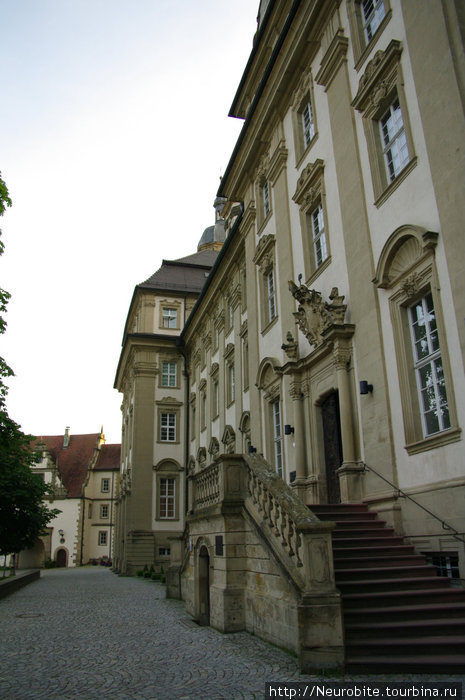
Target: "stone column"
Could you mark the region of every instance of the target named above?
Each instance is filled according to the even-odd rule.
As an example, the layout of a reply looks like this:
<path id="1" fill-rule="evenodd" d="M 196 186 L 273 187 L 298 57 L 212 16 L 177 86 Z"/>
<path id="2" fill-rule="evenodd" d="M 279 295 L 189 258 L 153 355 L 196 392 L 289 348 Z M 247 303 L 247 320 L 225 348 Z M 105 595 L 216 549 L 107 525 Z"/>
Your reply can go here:
<path id="1" fill-rule="evenodd" d="M 294 413 L 294 430 L 295 452 L 295 461 L 296 477 L 292 485 L 296 489 L 300 499 L 305 503 L 306 497 L 307 475 L 308 475 L 306 454 L 304 413 L 303 398 L 300 382 L 293 382 L 290 388 L 290 395 L 293 401 Z"/>
<path id="2" fill-rule="evenodd" d="M 340 419 L 343 462 L 338 471 L 340 486 L 341 502 L 359 502 L 362 498 L 362 482 L 363 467 L 357 458 L 354 432 L 353 409 L 350 393 L 350 387 L 348 367 L 351 356 L 351 349 L 339 341 L 336 341 L 333 352 L 334 356 L 339 396 Z"/>

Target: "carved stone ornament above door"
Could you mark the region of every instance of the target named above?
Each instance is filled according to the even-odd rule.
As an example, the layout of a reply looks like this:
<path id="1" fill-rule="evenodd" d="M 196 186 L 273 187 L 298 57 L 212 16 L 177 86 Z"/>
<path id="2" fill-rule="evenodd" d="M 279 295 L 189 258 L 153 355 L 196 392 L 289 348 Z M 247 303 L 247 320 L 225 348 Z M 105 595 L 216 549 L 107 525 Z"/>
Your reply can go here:
<path id="1" fill-rule="evenodd" d="M 331 303 L 324 301 L 320 292 L 310 289 L 305 285 L 298 286 L 293 282 L 289 280 L 289 289 L 299 305 L 297 310 L 294 314 L 301 332 L 305 335 L 311 345 L 317 347 L 324 342 L 324 332 L 332 326 L 339 326 L 344 324 L 344 318 L 347 307 L 343 302 L 345 297 L 340 295 L 337 287 L 333 288 L 329 297 Z"/>

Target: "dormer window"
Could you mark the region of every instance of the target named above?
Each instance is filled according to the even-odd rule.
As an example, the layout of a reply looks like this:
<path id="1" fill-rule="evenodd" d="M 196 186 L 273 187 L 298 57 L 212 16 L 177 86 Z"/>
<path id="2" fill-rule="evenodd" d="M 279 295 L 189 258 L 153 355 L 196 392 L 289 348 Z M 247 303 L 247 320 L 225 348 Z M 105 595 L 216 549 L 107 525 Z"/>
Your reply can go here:
<path id="1" fill-rule="evenodd" d="M 177 328 L 177 309 L 164 307 L 162 311 L 162 327 L 165 328 L 171 328 L 169 329 Z"/>

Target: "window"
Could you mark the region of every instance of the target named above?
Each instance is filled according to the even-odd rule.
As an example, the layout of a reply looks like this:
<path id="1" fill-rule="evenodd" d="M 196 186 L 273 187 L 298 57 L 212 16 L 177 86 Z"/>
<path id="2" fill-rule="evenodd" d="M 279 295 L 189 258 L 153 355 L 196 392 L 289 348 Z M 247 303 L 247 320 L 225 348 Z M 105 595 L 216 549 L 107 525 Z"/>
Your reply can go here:
<path id="1" fill-rule="evenodd" d="M 315 264 L 317 268 L 326 260 L 328 256 L 323 210 L 320 202 L 315 209 L 311 213 L 311 224 L 313 243 Z"/>
<path id="2" fill-rule="evenodd" d="M 282 477 L 283 471 L 282 437 L 281 416 L 280 400 L 278 399 L 271 404 L 273 425 L 274 455 L 276 470 L 279 476 Z"/>
<path id="3" fill-rule="evenodd" d="M 319 159 L 305 167 L 298 181 L 296 191 L 292 198 L 299 206 L 302 231 L 302 238 L 304 254 L 304 270 L 307 283 L 330 264 L 330 249 L 325 204 L 326 200 L 324 182 L 324 162 Z"/>
<path id="4" fill-rule="evenodd" d="M 460 579 L 458 552 L 421 552 L 426 558 L 427 562 L 437 567 L 439 576 L 446 576 L 453 579 Z"/>
<path id="5" fill-rule="evenodd" d="M 43 482 L 45 482 L 45 473 L 43 472 L 34 472 L 35 475 Z"/>
<path id="6" fill-rule="evenodd" d="M 178 328 L 177 321 L 177 309 L 171 308 L 163 307 L 162 312 L 162 328 Z"/>
<path id="7" fill-rule="evenodd" d="M 104 493 L 108 493 L 110 489 L 110 480 L 107 478 L 102 478 L 101 481 L 101 492 Z"/>
<path id="8" fill-rule="evenodd" d="M 99 531 L 98 534 L 98 545 L 101 546 L 106 546 L 107 544 L 108 539 L 108 535 L 107 531 Z"/>
<path id="9" fill-rule="evenodd" d="M 377 41 L 383 31 L 391 16 L 390 0 L 348 0 L 347 5 L 355 63 L 356 70 L 358 70 L 369 52 Z"/>
<path id="10" fill-rule="evenodd" d="M 446 389 L 435 314 L 432 295 L 429 293 L 413 305 L 409 309 L 415 373 L 416 375 L 424 437 L 440 432 L 451 427 Z"/>
<path id="11" fill-rule="evenodd" d="M 376 64 L 371 61 L 360 81 L 357 94 L 352 104 L 362 115 L 373 184 L 373 192 L 376 206 L 381 206 L 411 171 L 416 164 L 416 160 L 403 89 L 403 82 L 400 61 L 402 49 L 399 41 L 392 40 L 385 51 L 378 51 Z"/>
<path id="12" fill-rule="evenodd" d="M 276 297 L 275 292 L 274 271 L 272 267 L 271 269 L 266 275 L 266 290 L 267 294 L 268 322 L 271 322 L 276 316 Z"/>
<path id="13" fill-rule="evenodd" d="M 264 220 L 271 211 L 270 194 L 269 184 L 268 180 L 264 180 L 262 187 L 262 193 L 263 215 Z"/>
<path id="14" fill-rule="evenodd" d="M 235 367 L 233 363 L 229 363 L 227 371 L 228 373 L 228 404 L 233 403 L 235 399 Z"/>
<path id="15" fill-rule="evenodd" d="M 301 115 L 303 132 L 304 142 L 305 149 L 307 148 L 312 140 L 315 134 L 315 124 L 313 116 L 313 110 L 312 105 L 310 101 L 308 101 L 305 106 L 303 110 Z"/>
<path id="16" fill-rule="evenodd" d="M 418 454 L 462 439 L 456 411 L 453 376 L 447 348 L 447 336 L 440 295 L 440 283 L 435 263 L 434 250 L 438 240 L 438 233 L 416 226 L 406 225 L 400 227 L 391 234 L 382 251 L 377 266 L 374 282 L 380 290 L 391 290 L 388 297 L 383 297 L 389 306 L 398 373 L 398 386 L 405 436 L 405 449 L 409 455 Z"/>
<path id="17" fill-rule="evenodd" d="M 91 501 L 88 505 L 88 518 L 91 519 L 92 517 L 92 505 Z"/>
<path id="18" fill-rule="evenodd" d="M 367 43 L 370 42 L 385 16 L 384 0 L 362 0 L 361 7 L 362 11 L 363 27 Z"/>
<path id="19" fill-rule="evenodd" d="M 177 383 L 177 366 L 176 362 L 172 361 L 162 361 L 162 378 L 161 385 L 165 387 L 176 387 Z"/>
<path id="20" fill-rule="evenodd" d="M 217 418 L 219 414 L 219 384 L 218 379 L 214 379 L 212 385 L 212 398 L 213 418 Z"/>
<path id="21" fill-rule="evenodd" d="M 313 88 L 313 77 L 311 72 L 305 72 L 302 76 L 300 83 L 293 97 L 292 112 L 292 123 L 293 127 L 296 161 L 297 167 L 306 152 L 317 136 L 317 126 L 315 116 L 315 108 Z"/>
<path id="22" fill-rule="evenodd" d="M 379 122 L 385 163 L 388 181 L 392 182 L 409 162 L 409 156 L 401 110 L 397 96 L 394 101 L 390 106 Z"/>
<path id="23" fill-rule="evenodd" d="M 176 413 L 161 412 L 161 428 L 160 437 L 161 441 L 166 442 L 172 442 L 176 441 Z"/>
<path id="24" fill-rule="evenodd" d="M 161 557 L 169 557 L 170 555 L 170 547 L 159 547 L 158 550 L 158 555 Z"/>
<path id="25" fill-rule="evenodd" d="M 159 519 L 175 519 L 175 478 L 160 478 L 159 483 Z"/>
<path id="26" fill-rule="evenodd" d="M 206 430 L 207 408 L 206 383 L 207 381 L 203 379 L 199 387 L 200 391 L 200 430 Z"/>
<path id="27" fill-rule="evenodd" d="M 109 517 L 109 507 L 107 504 L 104 504 L 100 505 L 100 517 L 101 519 L 105 519 Z"/>

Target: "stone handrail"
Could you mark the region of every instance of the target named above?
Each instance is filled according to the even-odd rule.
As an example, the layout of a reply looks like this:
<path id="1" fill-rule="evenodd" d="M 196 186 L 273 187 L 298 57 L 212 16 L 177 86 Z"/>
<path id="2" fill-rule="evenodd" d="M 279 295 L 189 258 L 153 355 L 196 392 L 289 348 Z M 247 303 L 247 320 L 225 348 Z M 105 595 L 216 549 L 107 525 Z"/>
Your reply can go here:
<path id="1" fill-rule="evenodd" d="M 320 521 L 299 498 L 295 490 L 283 481 L 261 455 L 222 455 L 219 459 L 190 478 L 192 491 L 190 511 L 199 514 L 206 509 L 214 509 L 234 506 L 244 509 L 265 538 L 287 574 L 302 593 L 311 595 L 335 590 L 331 535 L 334 523 Z"/>

